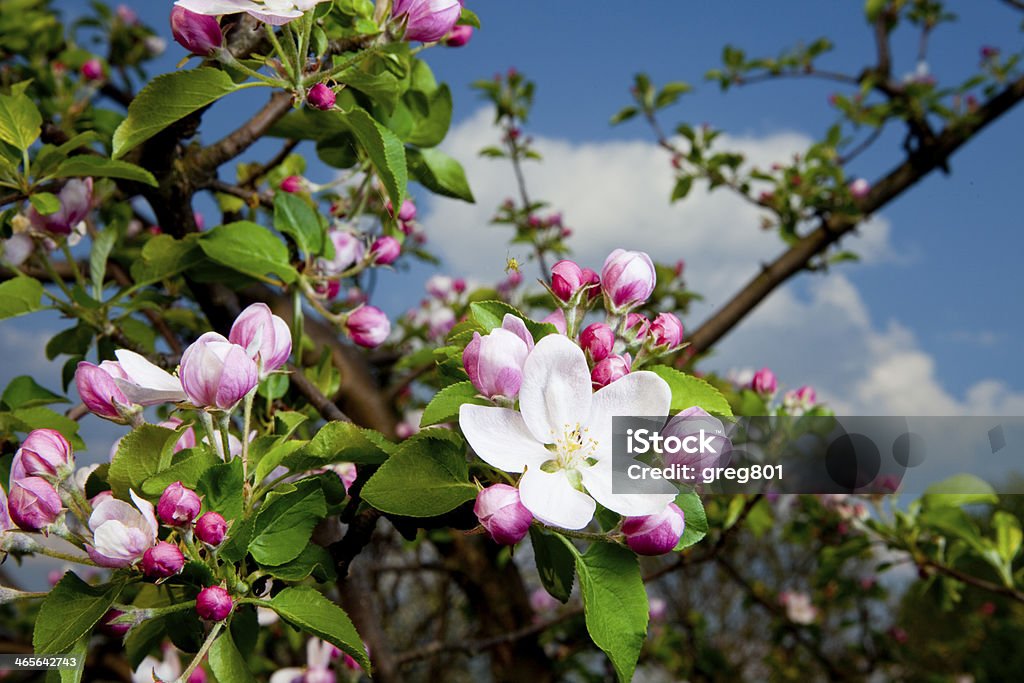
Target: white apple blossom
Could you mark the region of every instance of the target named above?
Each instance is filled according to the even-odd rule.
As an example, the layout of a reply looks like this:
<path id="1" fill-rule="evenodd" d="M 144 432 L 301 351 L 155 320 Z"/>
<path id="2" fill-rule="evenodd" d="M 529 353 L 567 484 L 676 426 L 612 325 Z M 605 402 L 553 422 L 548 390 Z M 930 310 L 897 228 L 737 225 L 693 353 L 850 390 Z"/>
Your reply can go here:
<path id="1" fill-rule="evenodd" d="M 652 372 L 634 372 L 594 393 L 586 359 L 580 347 L 562 335 L 550 335 L 538 342 L 524 364 L 519 410 L 465 404 L 461 407 L 459 422 L 470 445 L 483 460 L 504 471 L 524 474 L 519 483 L 522 504 L 543 522 L 567 529 L 581 529 L 591 522 L 596 506 L 595 500 L 611 510 L 629 517 L 661 513 L 675 499 L 676 489 L 665 481 L 657 494 L 617 494 L 612 492 L 612 417 L 617 415 L 668 416 L 672 394 L 666 382 Z"/>
<path id="2" fill-rule="evenodd" d="M 178 378 L 152 363 L 141 355 L 125 349 L 114 351 L 126 379 L 114 377 L 114 381 L 129 400 L 140 405 L 153 405 L 161 403 L 182 401 L 186 399 L 186 395 Z"/>
<path id="3" fill-rule="evenodd" d="M 282 25 L 302 16 L 306 12 L 312 9 L 318 4 L 328 0 L 178 0 L 175 4 L 188 10 L 199 14 L 215 16 L 242 13 L 246 13 L 263 22 L 274 25 Z"/>

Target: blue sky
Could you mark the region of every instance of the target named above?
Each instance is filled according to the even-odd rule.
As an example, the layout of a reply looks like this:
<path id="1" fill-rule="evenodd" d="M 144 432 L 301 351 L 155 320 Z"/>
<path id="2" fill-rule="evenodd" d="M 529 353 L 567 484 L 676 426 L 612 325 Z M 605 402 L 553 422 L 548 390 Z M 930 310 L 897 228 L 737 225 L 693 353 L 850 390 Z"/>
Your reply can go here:
<path id="1" fill-rule="evenodd" d="M 483 0 L 469 3 L 485 24 L 465 49 L 436 49 L 426 55 L 439 78 L 451 84 L 456 99 L 455 128 L 470 121 L 483 105 L 468 84 L 514 66 L 538 82 L 538 99 L 528 132 L 569 146 L 651 140 L 647 130 L 637 122 L 611 129 L 607 119 L 625 103 L 634 72 L 647 70 L 658 83 L 682 78 L 700 87 L 664 116 L 665 124 L 708 122 L 734 135 L 755 138 L 791 133 L 818 136 L 835 118 L 826 101 L 834 86 L 803 81 L 760 85 L 720 94 L 716 86 L 702 83 L 702 73 L 717 66 L 722 45 L 733 42 L 753 55 L 770 55 L 797 43 L 828 35 L 838 47 L 823 63 L 837 70 L 859 71 L 874 54 L 860 0 L 704 3 L 665 2 L 597 3 L 578 0 L 502 2 Z M 1000 380 L 1017 392 L 1024 392 L 1024 369 L 1017 353 L 1024 330 L 1017 314 L 1024 281 L 1018 263 L 1024 241 L 1014 195 L 1020 174 L 1022 108 L 1005 117 L 953 159 L 953 177 L 932 176 L 882 213 L 890 228 L 885 248 L 896 255 L 837 270 L 856 289 L 877 331 L 893 323 L 913 335 L 916 348 L 933 360 L 941 387 L 958 396 L 984 377 Z M 941 81 L 956 82 L 977 64 L 980 45 L 992 44 L 1008 52 L 1020 44 L 1020 17 L 995 0 L 951 4 L 963 14 L 959 23 L 943 28 L 933 37 L 928 65 Z M 208 141 L 239 124 L 237 112 L 258 106 L 266 93 L 237 94 L 232 104 L 213 108 L 203 123 Z M 171 2 L 129 2 L 135 10 L 168 39 L 168 51 L 158 63 L 161 70 L 172 70 L 183 51 L 171 41 L 167 21 Z M 900 137 L 893 133 L 851 170 L 873 180 L 893 165 Z M 408 280 L 423 278 L 423 270 L 390 277 L 380 297 L 391 311 L 407 290 Z M 916 36 L 897 34 L 896 72 L 911 71 L 915 67 Z M 815 296 L 825 280 L 804 275 L 788 290 L 800 301 Z M 327 180 L 331 173 L 310 154 L 308 175 L 315 181 Z M 74 16 L 83 10 L 85 1 L 59 1 L 54 4 Z M 770 243 L 750 268 L 780 252 L 780 245 Z M 425 199 L 425 228 L 430 235 L 434 204 Z M 700 260 L 698 253 L 666 253 L 664 259 Z M 729 292 L 708 292 L 699 280 L 690 285 L 717 301 Z M 757 366 L 774 361 L 768 352 L 742 362 Z M 808 370 L 809 377 L 792 377 L 792 383 L 828 382 Z M 825 368 L 830 350 L 818 348 Z M 779 338 L 770 345 L 794 344 L 792 339 Z M 264 155 L 277 144 L 255 150 Z M 665 226 L 669 229 L 700 229 L 686 226 Z"/>

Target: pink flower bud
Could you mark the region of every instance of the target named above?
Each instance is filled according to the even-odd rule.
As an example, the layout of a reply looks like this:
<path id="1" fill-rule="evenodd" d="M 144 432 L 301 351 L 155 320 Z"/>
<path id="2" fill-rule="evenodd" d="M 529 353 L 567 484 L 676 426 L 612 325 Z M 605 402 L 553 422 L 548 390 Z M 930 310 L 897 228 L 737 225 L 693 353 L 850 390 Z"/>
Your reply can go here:
<path id="1" fill-rule="evenodd" d="M 185 560 L 181 551 L 176 545 L 162 541 L 145 551 L 141 564 L 142 570 L 145 575 L 152 578 L 167 578 L 180 572 L 184 566 Z"/>
<path id="2" fill-rule="evenodd" d="M 408 222 L 415 220 L 417 213 L 416 205 L 410 200 L 407 199 L 402 202 L 397 218 L 399 221 Z M 389 200 L 387 203 L 387 209 L 390 214 L 394 215 L 393 206 Z"/>
<path id="3" fill-rule="evenodd" d="M 650 328 L 650 332 L 654 345 L 660 347 L 674 348 L 678 346 L 682 343 L 684 331 L 683 326 L 678 317 L 671 313 L 660 313 L 655 319 Z"/>
<path id="4" fill-rule="evenodd" d="M 628 355 L 619 355 L 615 354 L 607 357 L 595 365 L 591 374 L 592 381 L 594 389 L 600 389 L 630 373 L 631 361 Z"/>
<path id="5" fill-rule="evenodd" d="M 750 385 L 753 390 L 759 394 L 766 395 L 771 395 L 775 393 L 777 388 L 777 379 L 773 372 L 768 368 L 762 368 L 755 373 L 753 377 Z"/>
<path id="6" fill-rule="evenodd" d="M 319 270 L 329 276 L 339 275 L 363 259 L 365 247 L 361 239 L 348 231 L 336 230 L 328 233 L 335 251 L 335 257 L 329 260 L 322 258 L 317 261 Z"/>
<path id="7" fill-rule="evenodd" d="M 564 301 L 570 301 L 584 284 L 584 277 L 582 268 L 574 262 L 569 260 L 563 260 L 554 264 L 552 268 L 551 285 L 552 290 L 558 298 Z"/>
<path id="8" fill-rule="evenodd" d="M 469 42 L 472 37 L 474 31 L 472 26 L 466 25 L 456 25 L 448 35 L 444 42 L 447 47 L 463 47 Z"/>
<path id="9" fill-rule="evenodd" d="M 409 41 L 434 42 L 441 40 L 454 28 L 461 14 L 462 6 L 461 0 L 395 0 L 392 6 L 392 16 L 397 19 L 404 20 L 406 27 L 404 38 Z"/>
<path id="10" fill-rule="evenodd" d="M 196 668 L 190 675 L 188 679 L 187 678 L 187 683 L 207 683 L 208 678 L 206 673 L 203 668 Z"/>
<path id="11" fill-rule="evenodd" d="M 684 532 L 684 512 L 675 504 L 671 502 L 663 512 L 657 514 L 639 517 L 627 517 L 623 520 L 621 528 L 629 548 L 641 555 L 661 555 L 672 551 L 678 543 Z"/>
<path id="12" fill-rule="evenodd" d="M 319 110 L 329 110 L 334 107 L 336 100 L 336 96 L 333 90 L 324 83 L 317 83 L 307 92 L 307 103 L 312 107 Z"/>
<path id="13" fill-rule="evenodd" d="M 98 629 L 104 634 L 115 637 L 123 637 L 132 627 L 128 624 L 112 624 L 111 622 L 124 615 L 124 612 L 116 609 L 109 609 L 100 620 L 98 624 Z"/>
<path id="14" fill-rule="evenodd" d="M 229 341 L 244 348 L 248 356 L 259 362 L 261 372 L 264 377 L 271 372 L 283 366 L 291 355 L 292 347 L 292 335 L 288 324 L 281 318 L 273 314 L 270 308 L 265 303 L 256 303 L 247 307 L 234 321 L 228 337 Z"/>
<path id="15" fill-rule="evenodd" d="M 78 364 L 74 378 L 79 395 L 82 401 L 93 414 L 111 420 L 121 422 L 123 418 L 119 405 L 127 408 L 133 405 L 116 383 L 114 378 L 128 379 L 115 361 L 103 361 L 99 366 L 83 361 Z"/>
<path id="16" fill-rule="evenodd" d="M 391 330 L 390 322 L 384 312 L 374 306 L 362 306 L 350 314 L 345 324 L 346 332 L 355 344 L 368 348 L 375 348 L 386 340 Z"/>
<path id="17" fill-rule="evenodd" d="M 667 452 L 664 456 L 665 465 L 688 466 L 700 471 L 707 467 L 725 466 L 729 461 L 732 449 L 732 444 L 722 421 L 714 417 L 698 406 L 693 406 L 680 412 L 669 420 L 661 432 L 664 437 L 674 436 L 681 440 L 692 435 L 700 438 L 702 430 L 710 447 L 705 450 L 698 449 L 696 453 L 689 453 L 684 450 L 676 452 Z"/>
<path id="18" fill-rule="evenodd" d="M 303 188 L 303 178 L 295 175 L 290 175 L 282 180 L 279 186 L 280 190 L 285 193 L 294 194 L 301 192 Z"/>
<path id="19" fill-rule="evenodd" d="M 593 323 L 583 330 L 580 337 L 580 345 L 594 362 L 600 362 L 609 356 L 612 352 L 615 340 L 615 333 L 608 325 L 601 323 Z"/>
<path id="20" fill-rule="evenodd" d="M 868 195 L 871 189 L 870 185 L 866 179 L 858 178 L 850 183 L 849 190 L 852 196 L 856 199 L 863 199 Z"/>
<path id="21" fill-rule="evenodd" d="M 518 394 L 522 381 L 524 364 L 533 346 L 533 339 L 520 318 L 507 313 L 501 328 L 496 328 L 484 337 L 475 332 L 473 339 L 466 347 L 463 354 L 463 365 L 473 384 L 482 394 L 491 398 L 502 397 L 514 400 Z"/>
<path id="22" fill-rule="evenodd" d="M 21 529 L 27 531 L 38 531 L 55 522 L 62 510 L 62 503 L 59 495 L 50 483 L 40 477 L 26 477 L 18 479 L 12 479 L 8 505 L 11 520 Z"/>
<path id="23" fill-rule="evenodd" d="M 222 46 L 223 36 L 218 20 L 214 17 L 195 13 L 180 6 L 174 6 L 171 11 L 170 22 L 174 40 L 191 53 L 201 57 L 209 56 Z"/>
<path id="24" fill-rule="evenodd" d="M 523 539 L 527 533 L 533 518 L 532 513 L 522 505 L 518 489 L 506 484 L 497 484 L 482 490 L 478 493 L 474 507 L 474 512 L 482 525 L 496 542 L 503 545 L 514 545 Z"/>
<path id="25" fill-rule="evenodd" d="M 38 213 L 33 206 L 28 210 L 28 218 L 33 227 L 38 230 L 66 236 L 87 216 L 92 204 L 93 178 L 80 179 L 75 178 L 66 182 L 58 195 L 61 207 L 57 212 L 45 216 Z"/>
<path id="26" fill-rule="evenodd" d="M 227 591 L 222 586 L 210 586 L 200 591 L 196 599 L 196 611 L 201 618 L 212 621 L 223 621 L 231 612 L 234 603 Z"/>
<path id="27" fill-rule="evenodd" d="M 629 313 L 626 318 L 625 325 L 625 330 L 628 336 L 635 340 L 642 340 L 646 338 L 651 326 L 650 320 L 644 315 L 637 313 Z"/>
<path id="28" fill-rule="evenodd" d="M 653 292 L 656 284 L 656 275 L 653 263 L 646 253 L 616 249 L 606 259 L 601 275 L 601 280 L 608 307 L 614 311 L 619 311 L 629 309 L 645 302 Z"/>
<path id="29" fill-rule="evenodd" d="M 62 472 L 66 473 L 75 467 L 71 446 L 61 433 L 51 429 L 38 429 L 32 431 L 22 443 L 13 460 L 11 472 L 11 479 L 30 477 L 56 477 Z"/>
<path id="30" fill-rule="evenodd" d="M 601 283 L 600 277 L 597 272 L 589 268 L 582 268 L 582 282 L 583 286 L 588 287 L 588 299 L 592 300 L 601 294 L 600 282 Z M 570 236 L 570 231 L 567 230 L 562 233 L 564 237 Z"/>
<path id="31" fill-rule="evenodd" d="M 204 514 L 198 519 L 195 525 L 195 535 L 202 542 L 213 547 L 219 546 L 225 537 L 227 530 L 227 523 L 223 516 L 216 512 L 211 511 Z"/>
<path id="32" fill-rule="evenodd" d="M 396 238 L 389 236 L 381 236 L 374 241 L 370 250 L 374 263 L 381 265 L 391 265 L 397 260 L 401 253 L 401 246 Z"/>
<path id="33" fill-rule="evenodd" d="M 157 513 L 161 521 L 170 526 L 183 526 L 192 522 L 201 510 L 201 501 L 198 495 L 178 481 L 167 487 L 161 495 L 157 505 Z"/>
<path id="34" fill-rule="evenodd" d="M 186 349 L 182 357 L 179 372 L 183 390 L 193 405 L 226 410 L 233 408 L 247 393 L 255 387 L 259 380 L 257 365 L 248 355 L 244 347 L 230 342 L 221 335 L 208 331 Z"/>
<path id="35" fill-rule="evenodd" d="M 102 62 L 97 58 L 92 58 L 85 62 L 81 68 L 81 73 L 84 78 L 89 81 L 101 81 L 104 77 L 104 71 Z"/>

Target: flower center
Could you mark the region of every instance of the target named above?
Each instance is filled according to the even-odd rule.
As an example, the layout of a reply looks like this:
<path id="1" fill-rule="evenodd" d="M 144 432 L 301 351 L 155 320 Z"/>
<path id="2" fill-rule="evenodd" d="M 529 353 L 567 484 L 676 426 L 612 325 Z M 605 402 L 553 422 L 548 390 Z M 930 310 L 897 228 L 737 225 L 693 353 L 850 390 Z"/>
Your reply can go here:
<path id="1" fill-rule="evenodd" d="M 584 465 L 596 450 L 598 443 L 589 436 L 589 429 L 576 423 L 565 425 L 560 436 L 556 434 L 554 444 L 548 447 L 554 452 L 554 459 L 544 464 L 549 466 L 554 470 L 574 470 Z"/>

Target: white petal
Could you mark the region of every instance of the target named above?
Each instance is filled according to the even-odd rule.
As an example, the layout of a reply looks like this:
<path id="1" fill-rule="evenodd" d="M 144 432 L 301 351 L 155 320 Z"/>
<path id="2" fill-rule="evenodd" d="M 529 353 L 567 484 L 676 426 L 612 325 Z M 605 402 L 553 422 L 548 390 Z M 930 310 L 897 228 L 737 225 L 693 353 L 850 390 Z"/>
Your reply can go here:
<path id="1" fill-rule="evenodd" d="M 248 0 L 178 0 L 175 4 L 193 12 L 206 15 L 210 15 L 233 14 L 242 12 L 260 6 L 255 3 Z"/>
<path id="2" fill-rule="evenodd" d="M 297 680 L 302 680 L 305 672 L 304 669 L 293 667 L 281 669 L 270 676 L 269 683 L 293 683 Z"/>
<path id="3" fill-rule="evenodd" d="M 115 352 L 122 369 L 129 379 L 141 388 L 150 391 L 155 394 L 177 395 L 181 401 L 185 396 L 178 378 L 155 365 L 142 356 L 129 350 L 121 349 Z"/>
<path id="4" fill-rule="evenodd" d="M 547 473 L 538 468 L 529 468 L 520 481 L 520 495 L 522 504 L 538 519 L 547 524 L 567 529 L 581 529 L 588 525 L 592 519 L 596 506 L 595 501 L 589 496 L 573 488 L 564 472 Z"/>
<path id="5" fill-rule="evenodd" d="M 459 423 L 468 442 L 481 459 L 503 471 L 521 473 L 528 466 L 536 468 L 553 456 L 531 433 L 519 412 L 509 409 L 465 404 L 460 408 Z"/>
<path id="6" fill-rule="evenodd" d="M 142 514 L 144 525 L 138 527 L 143 531 L 149 535 L 151 535 L 154 542 L 156 541 L 159 529 L 159 524 L 156 519 L 155 513 L 155 509 L 152 503 L 136 495 L 132 489 L 129 489 L 130 496 L 138 509 Z"/>
<path id="7" fill-rule="evenodd" d="M 560 335 L 549 335 L 538 342 L 526 361 L 519 399 L 524 420 L 535 437 L 544 443 L 553 443 L 557 437 L 561 437 L 567 425 L 574 425 L 585 419 L 591 411 L 592 387 L 589 369 L 583 351 L 575 343 Z"/>
<path id="8" fill-rule="evenodd" d="M 645 487 L 656 487 L 664 493 L 624 494 L 616 494 L 612 492 L 612 468 L 610 460 L 605 460 L 594 466 L 581 471 L 584 485 L 588 493 L 605 507 L 624 516 L 644 516 L 662 512 L 675 498 L 678 493 L 674 486 L 663 480 L 645 482 Z"/>
<path id="9" fill-rule="evenodd" d="M 589 429 L 590 436 L 597 442 L 598 446 L 593 455 L 598 460 L 611 458 L 611 450 L 613 426 L 613 416 L 636 416 L 667 417 L 671 404 L 671 390 L 664 380 L 652 372 L 638 371 L 627 375 L 602 388 L 594 394 L 589 415 L 585 424 Z"/>

